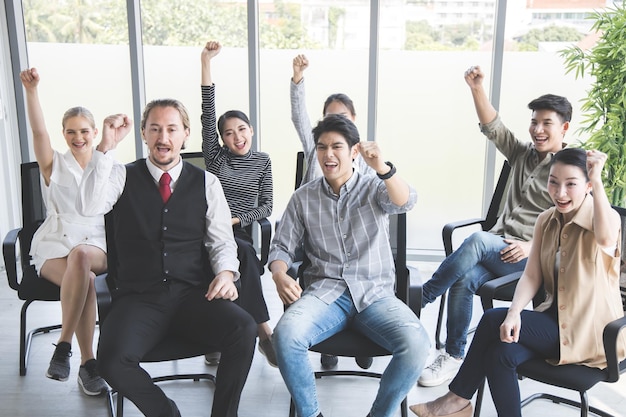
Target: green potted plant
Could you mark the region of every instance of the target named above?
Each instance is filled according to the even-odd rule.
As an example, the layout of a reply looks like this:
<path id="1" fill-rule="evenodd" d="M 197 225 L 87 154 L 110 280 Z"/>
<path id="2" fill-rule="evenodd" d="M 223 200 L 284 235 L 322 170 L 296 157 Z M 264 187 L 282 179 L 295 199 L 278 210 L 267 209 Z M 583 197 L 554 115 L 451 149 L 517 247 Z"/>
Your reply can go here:
<path id="1" fill-rule="evenodd" d="M 575 72 L 575 78 L 590 76 L 593 80 L 587 96 L 582 102 L 583 118 L 578 132 L 589 136 L 582 146 L 587 149 L 596 149 L 606 153 L 608 157 L 603 174 L 605 187 L 612 204 L 624 207 L 626 194 L 626 10 L 624 2 L 594 13 L 589 17 L 595 21 L 590 32 L 597 32 L 600 36 L 596 45 L 589 50 L 584 50 L 577 46 L 572 46 L 560 52 L 565 61 L 566 73 Z"/>

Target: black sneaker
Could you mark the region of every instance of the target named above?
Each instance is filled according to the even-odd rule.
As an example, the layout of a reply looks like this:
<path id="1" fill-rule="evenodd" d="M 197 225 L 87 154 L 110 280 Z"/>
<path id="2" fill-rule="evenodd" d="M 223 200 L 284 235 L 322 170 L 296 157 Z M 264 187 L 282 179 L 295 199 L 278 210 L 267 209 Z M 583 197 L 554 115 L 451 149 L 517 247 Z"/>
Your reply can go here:
<path id="1" fill-rule="evenodd" d="M 338 363 L 338 358 L 337 356 L 325 354 L 321 354 L 320 360 L 322 368 L 326 370 L 332 369 L 336 367 Z"/>
<path id="2" fill-rule="evenodd" d="M 78 377 L 78 382 L 82 390 L 86 395 L 93 396 L 99 395 L 108 391 L 108 387 L 105 381 L 99 375 L 96 369 L 97 363 L 95 359 L 90 359 L 85 364 L 80 366 Z"/>
<path id="3" fill-rule="evenodd" d="M 70 342 L 59 342 L 56 347 L 48 369 L 45 375 L 49 378 L 61 381 L 67 381 L 70 371 L 70 358 L 72 355 Z"/>
<path id="4" fill-rule="evenodd" d="M 366 357 L 358 356 L 354 358 L 359 367 L 366 370 L 370 368 L 373 362 L 373 358 L 371 357 Z"/>

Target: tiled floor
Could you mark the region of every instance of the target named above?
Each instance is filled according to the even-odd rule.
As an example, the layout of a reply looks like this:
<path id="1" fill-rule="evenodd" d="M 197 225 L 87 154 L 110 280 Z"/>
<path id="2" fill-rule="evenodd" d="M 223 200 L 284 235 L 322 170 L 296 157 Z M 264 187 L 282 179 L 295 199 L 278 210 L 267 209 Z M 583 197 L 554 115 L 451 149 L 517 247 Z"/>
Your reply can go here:
<path id="1" fill-rule="evenodd" d="M 76 374 L 80 358 L 78 354 L 72 358 L 72 373 L 69 381 L 62 383 L 45 378 L 44 373 L 53 350 L 52 343 L 56 342 L 59 333 L 36 336 L 33 342 L 27 376 L 20 377 L 18 369 L 18 329 L 21 304 L 14 291 L 9 288 L 3 273 L 0 277 L 0 378 L 0 416 L 14 417 L 63 416 L 85 416 L 104 417 L 108 415 L 104 397 L 87 397 L 81 393 L 76 382 Z M 289 396 L 278 370 L 268 366 L 262 355 L 256 354 L 243 395 L 239 413 L 240 417 L 274 416 L 287 417 L 289 405 Z M 378 380 L 353 377 L 330 377 L 318 381 L 318 397 L 325 417 L 364 417 L 368 411 L 378 386 Z M 209 416 L 212 397 L 211 383 L 202 382 L 178 381 L 160 384 L 166 393 L 176 401 L 180 408 L 183 416 Z M 590 400 L 593 405 L 603 408 L 617 416 L 626 416 L 626 378 L 615 384 L 603 384 L 590 391 Z M 30 327 L 58 322 L 60 308 L 58 303 L 39 302 L 29 308 Z M 578 410 L 565 406 L 555 405 L 546 401 L 538 401 L 523 409 L 524 416 L 549 416 L 553 417 L 578 416 Z M 153 375 L 170 372 L 195 372 L 209 368 L 204 365 L 202 357 L 165 364 L 150 364 L 146 366 Z M 264 280 L 266 298 L 269 304 L 272 325 L 278 320 L 282 311 L 271 277 L 265 275 Z M 433 388 L 414 388 L 409 395 L 409 403 L 421 402 L 432 399 L 446 392 L 446 385 Z M 539 390 L 559 392 L 571 398 L 578 398 L 576 393 L 544 386 L 534 382 L 525 380 L 520 383 L 523 396 Z M 428 330 L 434 334 L 438 306 L 434 304 L 426 307 L 422 313 L 422 318 Z M 490 397 L 486 394 L 482 417 L 496 416 Z M 125 416 L 139 416 L 137 409 L 127 401 L 125 407 Z M 435 264 L 419 264 L 423 277 L 428 277 Z M 382 370 L 387 362 L 383 359 L 376 359 L 372 368 Z M 354 360 L 342 358 L 339 365 L 356 368 Z M 319 366 L 319 355 L 310 354 L 310 358 L 314 366 Z M 477 303 L 474 316 L 479 317 L 480 308 Z"/>

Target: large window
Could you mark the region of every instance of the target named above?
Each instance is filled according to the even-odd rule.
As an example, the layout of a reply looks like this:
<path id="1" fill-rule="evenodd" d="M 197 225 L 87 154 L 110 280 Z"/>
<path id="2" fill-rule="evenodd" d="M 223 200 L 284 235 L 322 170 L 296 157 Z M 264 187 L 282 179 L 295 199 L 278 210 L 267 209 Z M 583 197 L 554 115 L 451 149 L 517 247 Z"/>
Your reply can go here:
<path id="1" fill-rule="evenodd" d="M 40 98 L 48 131 L 55 149 L 63 152 L 68 148 L 63 138 L 61 122 L 63 114 L 69 107 L 84 106 L 93 112 L 99 130 L 104 117 L 114 113 L 132 113 L 132 96 L 128 46 L 128 34 L 125 2 L 121 0 L 107 0 L 97 1 L 31 0 L 23 2 L 24 19 L 28 52 L 28 66 L 37 68 L 42 79 L 39 85 Z M 117 147 L 116 156 L 121 160 L 127 161 L 135 159 L 134 137 L 131 135 Z"/>
<path id="2" fill-rule="evenodd" d="M 140 10 L 143 72 L 134 73 L 145 87 L 145 101 L 169 96 L 181 100 L 189 110 L 192 124 L 188 151 L 201 150 L 200 103 L 200 53 L 207 40 L 220 40 L 224 50 L 213 60 L 212 71 L 216 85 L 217 115 L 234 108 L 248 113 L 260 103 L 254 128 L 259 150 L 269 153 L 273 161 L 275 200 L 274 218 L 280 216 L 293 190 L 296 152 L 303 149 L 291 121 L 289 92 L 293 57 L 303 52 L 311 63 L 305 74 L 307 113 L 313 126 L 322 116 L 322 105 L 328 95 L 342 91 L 353 99 L 357 114 L 356 123 L 363 140 L 379 140 L 385 159 L 393 161 L 406 179 L 419 191 L 418 205 L 409 215 L 409 247 L 419 254 L 441 255 L 441 227 L 449 221 L 481 215 L 491 190 L 484 191 L 485 176 L 498 173 L 502 157 L 494 162 L 485 156 L 492 150 L 478 128 L 473 103 L 462 74 L 469 65 L 480 65 L 486 72 L 485 88 L 495 79 L 494 94 L 504 121 L 523 140 L 529 140 L 527 131 L 530 113 L 526 104 L 538 95 L 550 92 L 567 96 L 574 106 L 574 119 L 566 141 L 576 143 L 580 117 L 579 102 L 590 80 L 577 80 L 566 74 L 558 51 L 570 43 L 581 41 L 589 31 L 589 22 L 579 18 L 591 10 L 553 10 L 549 22 L 537 15 L 546 12 L 532 7 L 536 2 L 508 1 L 506 19 L 498 22 L 498 0 L 383 0 L 379 4 L 368 0 L 260 0 L 256 3 L 244 0 L 142 0 Z M 64 110 L 80 104 L 91 109 L 99 123 L 109 113 L 125 112 L 132 115 L 137 98 L 132 93 L 127 7 L 137 5 L 129 0 L 23 0 L 29 66 L 38 67 L 42 77 L 40 92 L 47 124 L 57 149 L 65 149 L 60 122 Z M 121 144 L 116 156 L 125 163 L 138 157 L 133 135 Z M 501 72 L 498 61 L 493 62 L 494 35 L 505 24 L 503 57 Z M 377 50 L 372 50 L 370 35 L 373 4 L 378 6 L 379 15 L 372 18 L 378 30 Z M 250 21 L 249 4 L 258 11 L 258 21 Z M 249 44 L 258 28 L 258 63 L 254 44 Z M 604 7 L 605 0 L 598 0 L 598 7 Z"/>
<path id="3" fill-rule="evenodd" d="M 296 153 L 303 148 L 291 120 L 290 101 L 290 88 L 293 58 L 299 54 L 305 54 L 310 63 L 304 74 L 307 113 L 313 126 L 322 116 L 324 102 L 329 95 L 335 93 L 345 93 L 354 101 L 357 114 L 356 123 L 363 141 L 367 138 L 368 49 L 369 39 L 369 0 L 349 1 L 308 1 L 302 0 L 287 3 L 275 2 L 261 7 L 260 18 L 260 37 L 261 43 L 260 76 L 261 150 L 269 153 L 272 159 L 275 197 L 274 214 L 279 217 L 294 189 Z"/>

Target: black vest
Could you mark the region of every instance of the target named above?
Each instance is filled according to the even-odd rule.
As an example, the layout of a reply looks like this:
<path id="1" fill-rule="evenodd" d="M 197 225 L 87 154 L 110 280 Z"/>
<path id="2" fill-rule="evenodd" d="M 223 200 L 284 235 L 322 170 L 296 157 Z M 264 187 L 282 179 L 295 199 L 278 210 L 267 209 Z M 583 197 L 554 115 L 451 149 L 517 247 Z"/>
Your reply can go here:
<path id="1" fill-rule="evenodd" d="M 113 208 L 108 220 L 112 222 L 113 240 L 113 254 L 109 246 L 109 269 L 115 277 L 116 287 L 122 290 L 142 291 L 164 280 L 181 280 L 194 285 L 207 284 L 212 276 L 204 243 L 207 205 L 205 194 L 205 171 L 185 162 L 175 189 L 167 203 L 163 203 L 158 189 L 146 165 L 145 158 L 126 165 L 126 183 L 122 194 Z"/>

